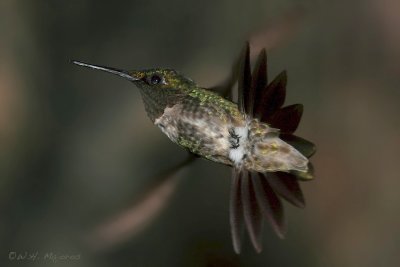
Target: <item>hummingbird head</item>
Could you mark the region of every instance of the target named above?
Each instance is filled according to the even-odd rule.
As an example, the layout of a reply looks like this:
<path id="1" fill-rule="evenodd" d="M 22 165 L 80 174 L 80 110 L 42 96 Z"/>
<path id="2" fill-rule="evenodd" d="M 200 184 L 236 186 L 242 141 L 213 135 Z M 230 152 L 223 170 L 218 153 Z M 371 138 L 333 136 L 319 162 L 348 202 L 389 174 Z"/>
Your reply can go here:
<path id="1" fill-rule="evenodd" d="M 176 71 L 172 69 L 159 69 L 137 70 L 129 71 L 98 65 L 94 65 L 76 61 L 71 62 L 75 64 L 81 66 L 114 74 L 124 78 L 134 83 L 139 88 L 144 102 L 146 111 L 148 115 L 153 122 L 160 116 L 162 115 L 166 107 L 170 107 L 176 104 L 190 92 L 193 87 L 197 85 L 190 79 L 180 74 Z"/>

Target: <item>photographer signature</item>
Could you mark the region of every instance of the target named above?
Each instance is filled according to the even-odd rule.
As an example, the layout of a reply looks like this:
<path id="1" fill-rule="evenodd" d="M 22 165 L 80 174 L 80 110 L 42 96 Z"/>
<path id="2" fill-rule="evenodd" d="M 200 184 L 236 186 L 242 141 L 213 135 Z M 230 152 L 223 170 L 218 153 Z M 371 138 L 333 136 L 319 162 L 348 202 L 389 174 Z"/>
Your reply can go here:
<path id="1" fill-rule="evenodd" d="M 76 261 L 81 259 L 81 255 L 79 254 L 75 254 L 55 253 L 53 252 L 39 253 L 39 251 L 30 252 L 26 251 L 22 252 L 10 251 L 8 255 L 9 260 L 12 261 L 36 261 L 40 260 L 56 262 L 61 261 Z"/>

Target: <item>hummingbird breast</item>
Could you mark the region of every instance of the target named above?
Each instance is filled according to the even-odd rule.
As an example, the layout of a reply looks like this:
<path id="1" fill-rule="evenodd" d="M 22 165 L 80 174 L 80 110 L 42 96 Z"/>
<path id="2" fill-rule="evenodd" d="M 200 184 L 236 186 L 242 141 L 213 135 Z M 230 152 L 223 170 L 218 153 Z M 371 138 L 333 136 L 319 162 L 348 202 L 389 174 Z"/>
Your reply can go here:
<path id="1" fill-rule="evenodd" d="M 229 165 L 233 165 L 233 161 L 230 157 L 230 149 L 234 141 L 236 147 L 240 143 L 238 139 L 233 140 L 231 135 L 234 128 L 245 125 L 244 117 L 236 116 L 240 113 L 231 114 L 222 107 L 209 103 L 203 103 L 194 99 L 186 99 L 173 106 L 165 108 L 163 115 L 158 118 L 154 122 L 169 139 L 193 153 L 200 156 L 213 161 Z"/>

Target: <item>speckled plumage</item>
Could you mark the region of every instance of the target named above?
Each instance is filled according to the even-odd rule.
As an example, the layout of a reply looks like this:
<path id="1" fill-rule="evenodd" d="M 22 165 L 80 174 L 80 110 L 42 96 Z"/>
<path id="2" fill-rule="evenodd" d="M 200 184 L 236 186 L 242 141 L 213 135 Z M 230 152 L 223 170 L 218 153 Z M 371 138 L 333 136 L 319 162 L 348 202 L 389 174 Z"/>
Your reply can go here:
<path id="1" fill-rule="evenodd" d="M 273 171 L 289 171 L 294 170 L 306 172 L 308 160 L 294 148 L 278 138 L 279 131 L 255 119 L 250 119 L 239 111 L 236 104 L 225 99 L 212 91 L 200 88 L 193 83 L 190 87 L 180 91 L 178 101 L 171 105 L 166 106 L 162 115 L 154 120 L 155 124 L 174 142 L 187 149 L 191 152 L 205 158 L 216 162 L 260 172 Z M 232 144 L 235 134 L 241 129 L 248 131 L 237 136 L 238 145 Z M 169 90 L 167 87 L 160 90 Z"/>
<path id="2" fill-rule="evenodd" d="M 229 155 L 229 134 L 228 130 L 232 127 L 241 125 L 245 122 L 242 116 L 235 107 L 233 103 L 223 99 L 211 92 L 205 93 L 205 89 L 199 89 L 203 92 L 200 93 L 196 91 L 192 91 L 189 95 L 173 106 L 166 108 L 164 114 L 155 121 L 155 124 L 174 142 L 187 149 L 191 152 L 207 159 L 225 164 L 232 165 Z"/>

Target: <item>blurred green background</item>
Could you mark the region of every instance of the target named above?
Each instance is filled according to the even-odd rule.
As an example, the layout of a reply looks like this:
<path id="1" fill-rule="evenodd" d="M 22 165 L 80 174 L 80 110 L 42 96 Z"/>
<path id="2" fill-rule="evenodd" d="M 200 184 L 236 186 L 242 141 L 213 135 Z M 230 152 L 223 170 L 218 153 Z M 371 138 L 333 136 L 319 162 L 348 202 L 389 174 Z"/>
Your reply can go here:
<path id="1" fill-rule="evenodd" d="M 310 1 L 183 1 L 120 1 L 116 4 L 105 1 L 23 1 L 1 0 L 0 8 L 0 266 L 383 266 L 399 266 L 400 228 L 400 181 L 398 172 L 400 143 L 399 103 L 400 97 L 400 2 L 395 0 Z M 158 172 L 186 157 L 186 152 L 170 142 L 147 118 L 138 91 L 129 82 L 101 73 L 80 68 L 68 62 L 73 59 L 128 69 L 159 67 L 175 68 L 204 86 L 213 86 L 228 77 L 232 63 L 248 38 L 254 51 L 266 46 L 269 54 L 269 73 L 271 78 L 286 68 L 289 78 L 287 104 L 304 103 L 305 111 L 298 134 L 315 142 L 318 150 L 312 160 L 316 168 L 316 180 L 302 184 L 307 202 L 307 209 L 299 210 L 286 205 L 289 228 L 286 240 L 279 240 L 267 225 L 264 232 L 264 251 L 258 255 L 252 249 L 249 240 L 245 240 L 243 253 L 239 256 L 234 254 L 231 243 L 228 215 L 230 176 L 229 168 L 201 160 L 180 174 L 180 181 L 168 204 L 143 230 L 122 242 L 103 250 L 95 250 L 84 242 L 84 237 L 98 225 L 129 207 L 154 183 Z M 10 252 L 67 255 L 80 255 L 80 260 L 9 260 Z"/>

